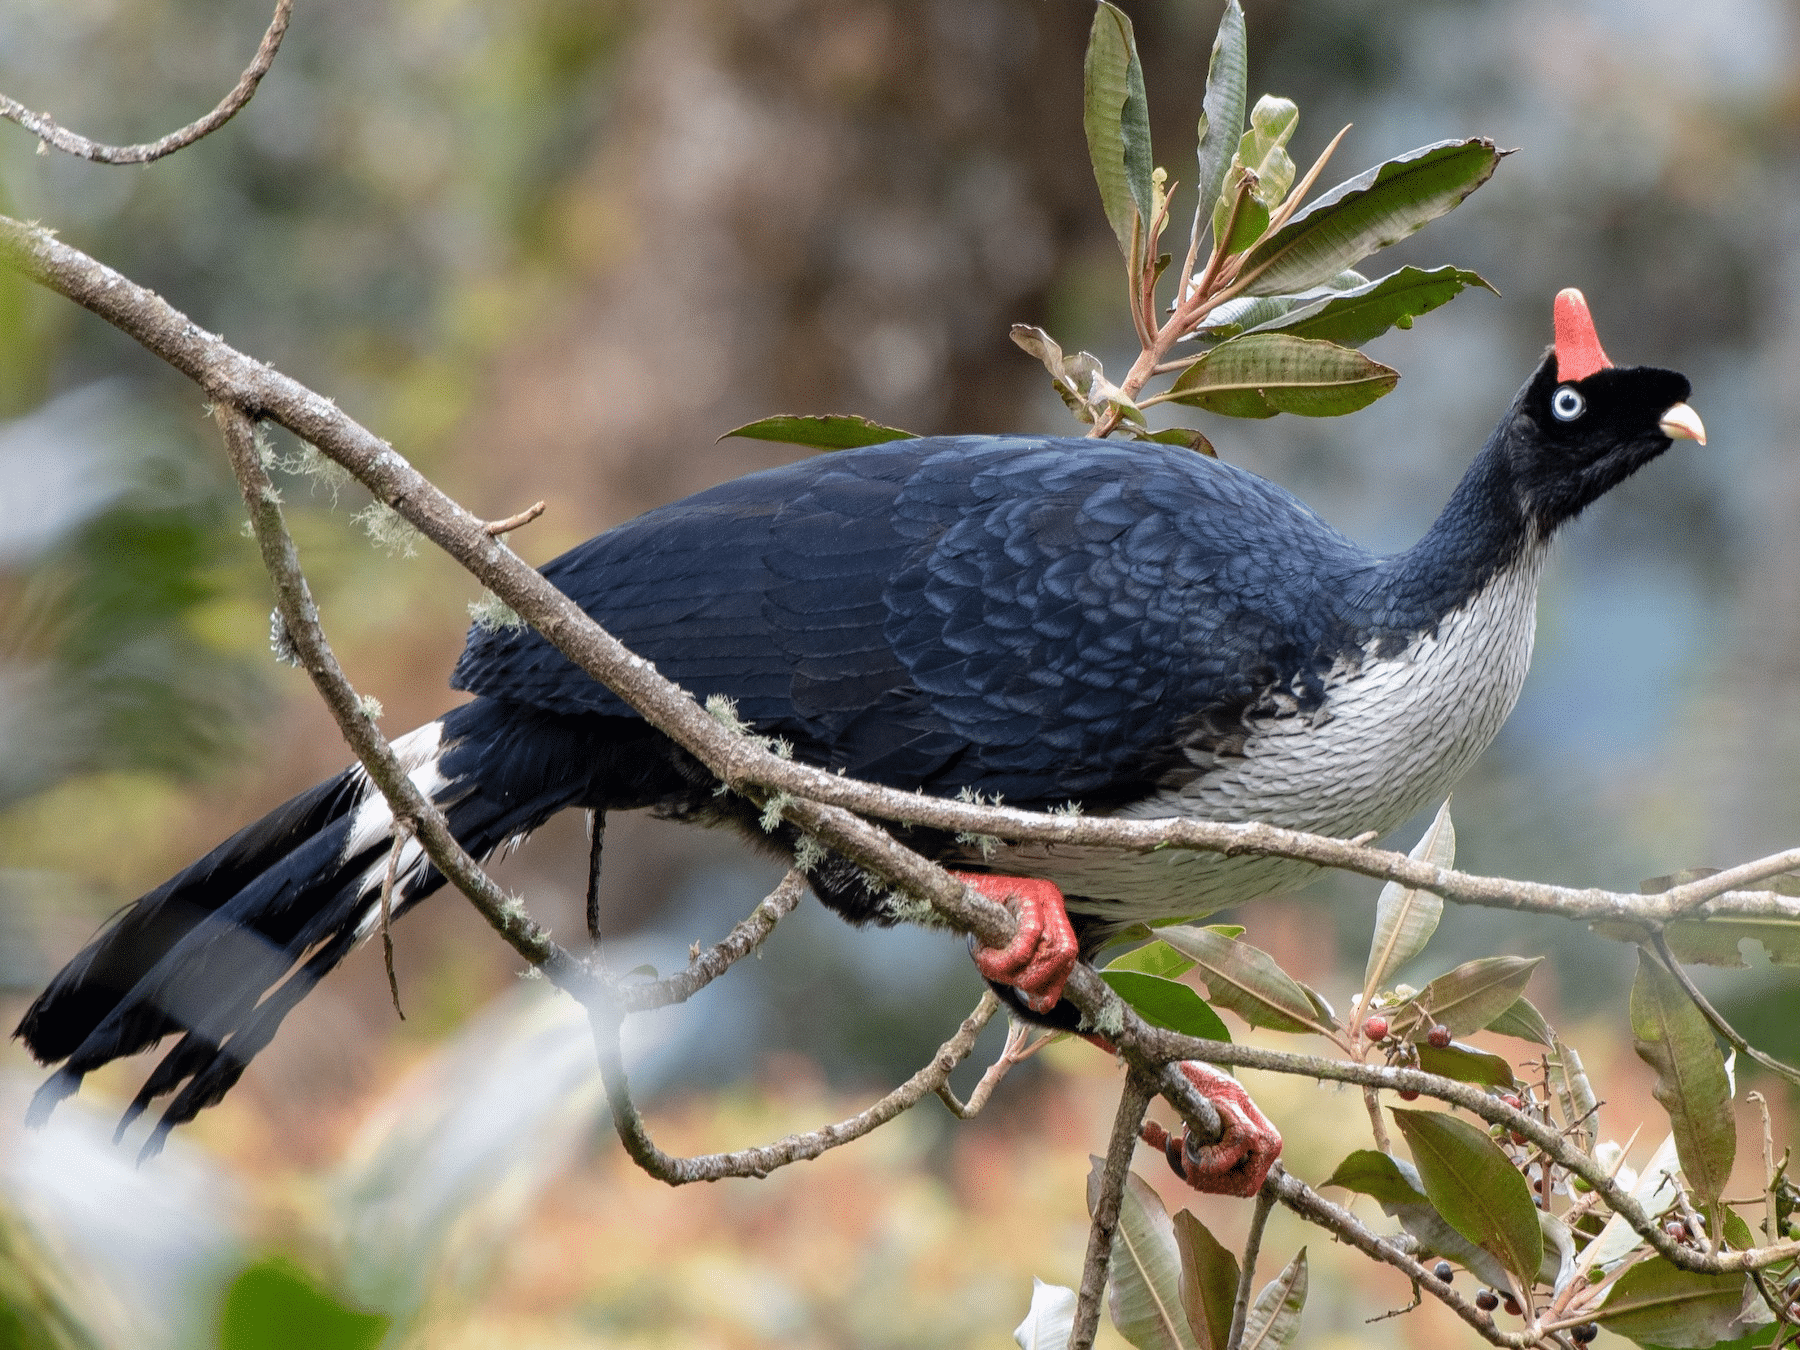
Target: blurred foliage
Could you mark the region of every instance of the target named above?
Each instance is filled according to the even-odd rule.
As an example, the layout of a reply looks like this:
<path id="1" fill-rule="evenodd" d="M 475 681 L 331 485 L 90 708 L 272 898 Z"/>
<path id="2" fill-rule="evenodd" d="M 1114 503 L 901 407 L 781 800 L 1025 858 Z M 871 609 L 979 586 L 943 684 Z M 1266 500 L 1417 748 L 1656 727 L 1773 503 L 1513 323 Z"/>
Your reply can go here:
<path id="1" fill-rule="evenodd" d="M 536 561 L 639 509 L 786 454 L 717 434 L 784 408 L 851 407 L 923 432 L 1057 428 L 1066 414 L 1005 333 L 1028 321 L 1120 368 L 1116 247 L 1081 150 L 1079 70 L 1092 7 L 1011 1 L 763 0 L 753 3 L 412 0 L 302 5 L 286 50 L 254 104 L 219 135 L 153 169 L 120 171 L 37 156 L 27 136 L 0 126 L 0 210 L 42 219 L 245 348 L 333 395 L 484 514 L 550 497 L 550 513 L 512 541 Z M 1667 461 L 1594 512 L 1564 548 L 1545 592 L 1537 668 L 1511 727 L 1457 797 L 1465 867 L 1628 888 L 1645 875 L 1789 843 L 1800 793 L 1800 575 L 1795 214 L 1800 96 L 1792 6 L 1761 0 L 1689 8 L 1451 0 L 1272 0 L 1252 7 L 1249 82 L 1307 108 L 1292 154 L 1304 165 L 1338 124 L 1357 121 L 1344 152 L 1368 163 L 1440 134 L 1489 135 L 1525 151 L 1442 231 L 1442 248 L 1500 287 L 1431 316 L 1432 342 L 1377 338 L 1371 354 L 1403 370 L 1401 388 L 1343 428 L 1282 419 L 1231 426 L 1219 452 L 1291 486 L 1349 533 L 1392 547 L 1416 537 L 1546 339 L 1546 297 L 1571 282 L 1587 289 L 1614 355 L 1688 369 L 1716 448 Z M 0 563 L 0 929 L 7 983 L 21 989 L 82 941 L 94 918 L 344 758 L 301 677 L 266 663 L 266 594 L 193 391 L 94 320 L 0 272 L 0 417 L 18 418 L 123 375 L 152 467 L 97 461 L 106 492 L 41 551 Z M 1026 1278 L 1080 1262 L 1079 1183 L 1115 1086 L 1101 1065 L 1032 1062 L 973 1128 L 922 1114 L 861 1148 L 761 1186 L 663 1192 L 627 1171 L 609 1143 L 539 1203 L 515 1253 L 425 1314 L 419 1343 L 991 1344 L 1020 1317 Z M 669 1107 L 670 1145 L 714 1148 L 858 1106 L 788 1054 L 819 1055 L 838 1084 L 912 1069 L 975 990 L 958 943 L 850 932 L 820 917 L 708 1006 L 663 1081 L 740 1084 Z M 352 965 L 305 1007 L 198 1142 L 250 1179 L 275 1246 L 324 1244 L 320 1179 L 393 1075 L 511 978 L 491 936 L 451 906 L 430 907 L 399 929 L 403 977 L 432 1015 L 395 1032 L 377 964 Z M 212 106 L 268 21 L 265 0 L 23 0 L 0 11 L 0 87 L 92 136 L 153 136 Z M 367 498 L 282 482 L 333 641 L 398 729 L 438 710 L 473 585 L 428 555 L 390 561 L 349 524 Z M 1451 911 L 1434 938 L 1440 968 L 1495 950 L 1553 951 L 1532 989 L 1558 1021 L 1605 1006 L 1612 1022 L 1574 1028 L 1597 1080 L 1627 1083 L 1608 1119 L 1622 1133 L 1649 1101 L 1622 1016 L 1630 953 L 1543 920 Z M 608 881 L 608 936 L 662 915 L 674 957 L 742 898 L 717 878 L 753 874 L 718 842 L 642 832 Z M 1254 940 L 1309 985 L 1354 988 L 1376 888 L 1337 878 L 1300 903 L 1259 907 Z M 1130 2 L 1158 143 L 1189 144 L 1215 8 Z M 1426 1310 L 1401 1323 L 1362 1324 L 1407 1295 L 1317 1252 L 1306 1343 L 1431 1345 L 1456 1332 Z M 1323 1176 L 1365 1127 L 1349 1095 L 1256 1085 L 1299 1166 Z M 579 930 L 580 840 L 569 829 L 515 863 L 508 882 L 566 931 Z M 1769 972 L 1760 1001 L 1726 1010 L 1770 1049 L 1791 1029 L 1792 977 Z M 1397 264 L 1435 263 L 1438 243 L 1396 245 Z M 81 439 L 66 430 L 38 452 L 51 461 Z"/>
<path id="2" fill-rule="evenodd" d="M 219 1350 L 375 1350 L 388 1332 L 389 1318 L 347 1309 L 290 1261 L 271 1257 L 248 1266 L 231 1283 L 224 1298 L 218 1341 Z"/>

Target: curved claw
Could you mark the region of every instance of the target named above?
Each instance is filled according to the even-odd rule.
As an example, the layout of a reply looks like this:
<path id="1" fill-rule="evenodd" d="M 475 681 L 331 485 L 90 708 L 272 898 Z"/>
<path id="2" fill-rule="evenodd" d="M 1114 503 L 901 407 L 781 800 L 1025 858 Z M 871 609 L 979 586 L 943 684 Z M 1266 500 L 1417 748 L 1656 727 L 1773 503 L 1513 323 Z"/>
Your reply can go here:
<path id="1" fill-rule="evenodd" d="M 978 968 L 986 979 L 1018 988 L 1031 1010 L 1044 1014 L 1056 1006 L 1078 957 L 1078 944 L 1067 914 L 1062 894 L 1052 882 L 1037 879 L 952 872 L 956 878 L 988 898 L 1007 906 L 1018 918 L 1018 930 L 1012 942 L 1004 949 L 975 946 L 973 955 Z"/>
<path id="2" fill-rule="evenodd" d="M 1175 1173 L 1200 1192 L 1250 1198 L 1257 1194 L 1284 1146 L 1280 1134 L 1234 1078 L 1208 1065 L 1186 1060 L 1176 1066 L 1217 1109 L 1225 1132 L 1212 1144 L 1197 1144 L 1186 1130 L 1176 1137 L 1154 1122 L 1146 1123 L 1139 1134 L 1143 1141 L 1163 1151 Z"/>

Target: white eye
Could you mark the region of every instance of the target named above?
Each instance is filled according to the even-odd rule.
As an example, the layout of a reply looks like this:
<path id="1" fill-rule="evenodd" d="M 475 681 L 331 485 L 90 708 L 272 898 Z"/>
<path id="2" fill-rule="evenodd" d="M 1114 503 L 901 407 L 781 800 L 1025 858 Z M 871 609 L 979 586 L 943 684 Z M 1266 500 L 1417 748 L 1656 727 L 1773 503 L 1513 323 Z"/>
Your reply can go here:
<path id="1" fill-rule="evenodd" d="M 1572 421 L 1581 416 L 1585 410 L 1585 402 L 1581 394 L 1570 386 L 1563 386 L 1556 391 L 1551 402 L 1552 412 L 1557 419 L 1565 422 Z"/>

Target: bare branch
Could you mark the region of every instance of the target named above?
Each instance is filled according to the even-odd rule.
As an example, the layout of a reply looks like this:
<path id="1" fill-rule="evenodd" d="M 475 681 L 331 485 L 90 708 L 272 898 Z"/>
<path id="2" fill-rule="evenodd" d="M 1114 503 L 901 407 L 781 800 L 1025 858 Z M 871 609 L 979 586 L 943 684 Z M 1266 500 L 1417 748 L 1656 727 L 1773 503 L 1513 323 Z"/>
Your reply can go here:
<path id="1" fill-rule="evenodd" d="M 155 141 L 119 147 L 97 142 L 61 127 L 46 113 L 36 112 L 0 93 L 0 116 L 19 124 L 39 138 L 41 153 L 46 146 L 80 158 L 113 165 L 146 164 L 183 149 L 223 126 L 249 102 L 272 65 L 288 27 L 294 0 L 278 0 L 274 14 L 252 61 L 229 92 L 212 111 L 195 121 Z"/>
<path id="2" fill-rule="evenodd" d="M 1091 1350 L 1098 1328 L 1100 1308 L 1107 1281 L 1112 1250 L 1126 1178 L 1148 1104 L 1154 1094 L 1155 1079 L 1135 1069 L 1127 1074 L 1102 1170 L 1099 1191 L 1094 1203 L 1088 1244 L 1072 1331 L 1067 1350 Z"/>
<path id="3" fill-rule="evenodd" d="M 985 1072 L 966 1102 L 959 1100 L 947 1083 L 937 1088 L 937 1094 L 949 1110 L 960 1119 L 969 1120 L 979 1114 L 999 1084 L 1006 1076 L 1012 1067 L 1030 1057 L 1051 1041 L 1060 1038 L 1058 1033 L 1045 1034 L 1034 1041 L 1030 1040 L 1032 1028 L 1025 1023 L 1015 1022 L 1009 1026 L 1007 1039 L 999 1055 Z"/>
<path id="4" fill-rule="evenodd" d="M 1369 1256 L 1390 1265 L 1407 1275 L 1417 1286 L 1445 1304 L 1490 1343 L 1505 1347 L 1527 1347 L 1541 1339 L 1531 1332 L 1508 1333 L 1499 1330 L 1492 1317 L 1461 1297 L 1452 1286 L 1436 1279 L 1419 1262 L 1393 1242 L 1368 1229 L 1348 1211 L 1324 1198 L 1276 1164 L 1265 1183 L 1279 1201 L 1303 1218 L 1331 1232 Z"/>
<path id="5" fill-rule="evenodd" d="M 393 913 L 393 895 L 401 856 L 407 843 L 412 839 L 414 832 L 411 823 L 396 816 L 380 896 L 380 924 L 385 966 L 393 1007 L 400 1020 L 406 1020 L 402 1009 L 394 960 L 394 946 L 391 933 Z"/>
<path id="6" fill-rule="evenodd" d="M 686 1001 L 744 957 L 755 951 L 773 930 L 778 922 L 797 907 L 808 885 L 804 874 L 791 869 L 772 893 L 765 897 L 745 919 L 739 922 L 725 938 L 691 960 L 685 970 L 653 982 L 614 986 L 610 1000 L 620 1013 L 642 1012 Z"/>
<path id="7" fill-rule="evenodd" d="M 531 523 L 545 512 L 547 505 L 545 501 L 539 500 L 531 506 L 507 518 L 485 523 L 481 528 L 491 537 L 499 537 Z"/>
<path id="8" fill-rule="evenodd" d="M 631 1097 L 620 1048 L 621 1018 L 601 1005 L 589 1005 L 607 1098 L 617 1132 L 630 1157 L 648 1174 L 673 1186 L 732 1177 L 762 1177 L 783 1166 L 811 1159 L 866 1135 L 932 1094 L 970 1052 L 979 1034 L 1001 1005 L 989 990 L 955 1034 L 941 1046 L 931 1061 L 900 1086 L 854 1117 L 813 1131 L 788 1136 L 763 1146 L 725 1153 L 684 1157 L 668 1154 L 653 1142 Z"/>
<path id="9" fill-rule="evenodd" d="M 1686 972 L 1671 950 L 1663 933 L 1658 931 L 1651 935 L 1658 956 L 1694 1005 L 1716 1032 L 1732 1046 L 1755 1062 L 1793 1084 L 1800 1085 L 1800 1070 L 1793 1067 L 1761 1051 L 1751 1044 L 1733 1027 L 1707 998 Z"/>
<path id="10" fill-rule="evenodd" d="M 1232 1318 L 1225 1350 L 1240 1350 L 1244 1335 L 1261 1243 L 1269 1216 L 1277 1198 L 1272 1175 L 1258 1191 L 1249 1231 L 1241 1259 L 1238 1285 L 1234 1301 Z"/>

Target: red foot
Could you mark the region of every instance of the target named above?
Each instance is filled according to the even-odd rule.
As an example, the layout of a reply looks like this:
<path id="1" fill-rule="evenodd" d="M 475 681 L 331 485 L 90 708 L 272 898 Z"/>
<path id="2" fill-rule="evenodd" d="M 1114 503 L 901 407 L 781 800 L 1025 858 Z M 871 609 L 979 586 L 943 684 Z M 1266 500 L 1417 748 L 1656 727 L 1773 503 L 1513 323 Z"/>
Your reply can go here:
<path id="1" fill-rule="evenodd" d="M 1155 1123 L 1145 1123 L 1140 1136 L 1144 1142 L 1163 1151 L 1175 1173 L 1200 1192 L 1249 1198 L 1257 1195 L 1282 1148 L 1282 1137 L 1235 1079 L 1211 1066 L 1188 1060 L 1176 1066 L 1218 1110 L 1225 1132 L 1217 1143 L 1196 1146 L 1186 1130 L 1177 1138 Z"/>
<path id="2" fill-rule="evenodd" d="M 977 946 L 973 958 L 985 978 L 1017 988 L 1032 1011 L 1047 1012 L 1058 1003 L 1078 957 L 1078 945 L 1060 891 L 1052 882 L 1036 879 L 952 872 L 953 876 L 988 898 L 1008 906 L 1018 918 L 1018 930 L 1012 943 L 1003 950 Z"/>

